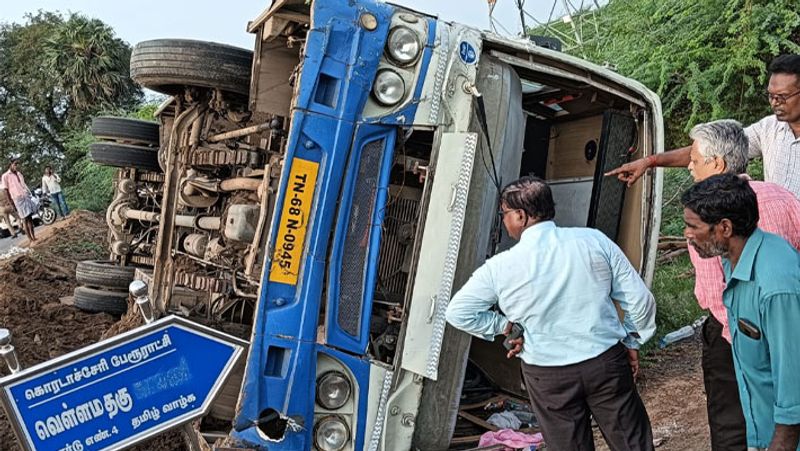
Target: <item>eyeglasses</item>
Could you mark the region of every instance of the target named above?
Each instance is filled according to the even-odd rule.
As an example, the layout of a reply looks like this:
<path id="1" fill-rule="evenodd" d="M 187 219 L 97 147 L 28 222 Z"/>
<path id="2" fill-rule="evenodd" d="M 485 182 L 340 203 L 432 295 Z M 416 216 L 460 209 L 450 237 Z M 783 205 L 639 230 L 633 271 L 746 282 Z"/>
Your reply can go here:
<path id="1" fill-rule="evenodd" d="M 800 90 L 788 95 L 784 94 L 774 94 L 767 92 L 766 94 L 767 98 L 770 103 L 775 102 L 779 104 L 784 104 L 791 98 L 799 94 L 800 94 Z"/>
<path id="2" fill-rule="evenodd" d="M 517 211 L 520 209 L 515 209 L 503 210 L 501 209 L 497 211 L 497 213 L 498 217 L 502 219 L 507 214 L 511 212 Z"/>

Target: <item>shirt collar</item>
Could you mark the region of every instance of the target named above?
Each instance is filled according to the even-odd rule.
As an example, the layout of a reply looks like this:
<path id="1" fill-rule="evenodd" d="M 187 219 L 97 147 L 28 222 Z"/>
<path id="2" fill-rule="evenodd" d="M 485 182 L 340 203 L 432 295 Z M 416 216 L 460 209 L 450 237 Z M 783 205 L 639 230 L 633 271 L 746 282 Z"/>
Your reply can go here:
<path id="1" fill-rule="evenodd" d="M 738 262 L 731 275 L 731 279 L 737 279 L 743 281 L 751 281 L 753 278 L 753 268 L 755 257 L 759 250 L 764 238 L 764 234 L 760 229 L 756 228 L 756 229 L 747 240 L 741 254 Z"/>
<path id="2" fill-rule="evenodd" d="M 534 239 L 547 231 L 554 229 L 556 226 L 552 220 L 548 220 L 534 224 L 523 231 L 520 238 L 520 241 Z"/>
<path id="3" fill-rule="evenodd" d="M 784 121 L 779 121 L 776 116 L 774 116 L 777 124 L 778 130 L 784 133 L 789 135 L 793 141 L 800 141 L 800 137 L 796 137 L 788 122 Z"/>

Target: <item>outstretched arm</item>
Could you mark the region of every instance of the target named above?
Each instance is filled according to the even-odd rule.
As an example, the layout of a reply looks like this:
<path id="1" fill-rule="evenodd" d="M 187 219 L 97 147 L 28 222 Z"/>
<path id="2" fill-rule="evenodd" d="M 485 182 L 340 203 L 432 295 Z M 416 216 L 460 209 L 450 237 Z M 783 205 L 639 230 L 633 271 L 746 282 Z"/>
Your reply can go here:
<path id="1" fill-rule="evenodd" d="M 690 147 L 684 147 L 661 153 L 648 156 L 625 164 L 606 173 L 605 176 L 615 176 L 621 181 L 626 183 L 630 186 L 643 176 L 649 168 L 656 167 L 687 167 L 690 160 Z"/>

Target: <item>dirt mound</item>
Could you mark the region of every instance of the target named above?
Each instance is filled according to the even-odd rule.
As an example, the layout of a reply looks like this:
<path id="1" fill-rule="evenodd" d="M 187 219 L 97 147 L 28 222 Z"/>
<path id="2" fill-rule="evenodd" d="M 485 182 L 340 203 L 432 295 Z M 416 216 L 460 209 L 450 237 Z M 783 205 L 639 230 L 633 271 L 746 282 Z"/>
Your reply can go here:
<path id="1" fill-rule="evenodd" d="M 130 328 L 138 319 L 131 313 L 122 320 L 107 314 L 88 313 L 60 303 L 60 298 L 71 295 L 76 285 L 75 268 L 78 261 L 108 258 L 106 241 L 107 229 L 102 215 L 84 211 L 76 211 L 67 218 L 52 225 L 37 230 L 37 241 L 32 244 L 24 240 L 20 246 L 29 248 L 28 252 L 0 261 L 0 327 L 10 329 L 21 365 L 25 368 L 83 347 Z M 184 449 L 180 432 L 163 435 L 136 448 L 141 451 L 150 450 L 178 451 Z M 0 450 L 20 450 L 5 411 L 0 408 Z M 5 365 L 0 365 L 0 375 L 8 375 Z"/>

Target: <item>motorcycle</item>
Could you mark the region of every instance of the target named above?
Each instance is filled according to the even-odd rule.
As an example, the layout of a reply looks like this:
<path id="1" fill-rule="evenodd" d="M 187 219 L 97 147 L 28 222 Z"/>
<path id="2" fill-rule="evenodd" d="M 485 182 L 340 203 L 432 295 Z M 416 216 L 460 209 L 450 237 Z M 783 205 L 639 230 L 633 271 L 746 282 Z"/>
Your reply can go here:
<path id="1" fill-rule="evenodd" d="M 51 206 L 52 202 L 50 197 L 47 195 L 43 195 L 42 190 L 38 187 L 33 194 L 34 199 L 38 205 L 38 214 L 39 218 L 44 225 L 49 225 L 54 223 L 57 217 L 55 209 Z"/>

